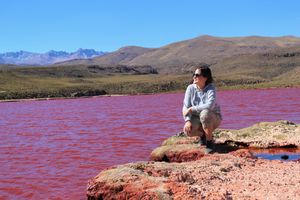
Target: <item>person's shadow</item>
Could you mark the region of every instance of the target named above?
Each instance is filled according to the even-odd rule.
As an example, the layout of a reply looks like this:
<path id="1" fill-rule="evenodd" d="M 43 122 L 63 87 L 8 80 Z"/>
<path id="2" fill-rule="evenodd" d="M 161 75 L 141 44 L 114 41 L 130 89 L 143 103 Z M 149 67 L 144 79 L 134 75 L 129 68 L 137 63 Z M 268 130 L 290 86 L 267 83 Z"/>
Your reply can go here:
<path id="1" fill-rule="evenodd" d="M 212 152 L 210 153 L 227 153 L 238 150 L 238 149 L 242 149 L 247 147 L 249 145 L 242 144 L 244 143 L 237 144 L 233 144 L 233 141 L 227 141 L 224 143 L 214 143 L 214 147 Z M 184 132 L 180 132 L 175 135 L 177 137 L 188 137 Z M 199 136 L 199 140 L 200 142 L 200 138 Z"/>
<path id="2" fill-rule="evenodd" d="M 214 144 L 213 152 L 218 153 L 227 153 L 238 150 L 239 149 L 241 149 L 241 147 L 237 146 L 233 146 L 226 143 L 221 143 L 223 144 Z"/>

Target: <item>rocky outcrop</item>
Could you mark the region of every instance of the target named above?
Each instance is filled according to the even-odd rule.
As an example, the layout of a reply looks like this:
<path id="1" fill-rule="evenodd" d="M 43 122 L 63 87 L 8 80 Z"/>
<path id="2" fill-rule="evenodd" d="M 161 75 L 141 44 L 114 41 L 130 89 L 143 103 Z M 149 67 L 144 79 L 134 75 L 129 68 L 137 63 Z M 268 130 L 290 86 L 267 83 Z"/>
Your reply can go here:
<path id="1" fill-rule="evenodd" d="M 300 126 L 294 123 L 287 121 L 279 121 L 277 122 L 262 122 L 246 128 L 238 130 L 218 129 L 214 132 L 215 144 L 215 152 L 220 153 L 227 153 L 242 148 L 265 148 L 296 147 L 300 146 Z M 161 146 L 153 150 L 151 154 L 150 159 L 154 161 L 179 162 L 184 162 L 199 159 L 205 155 L 205 146 L 198 145 L 199 137 L 188 137 L 183 134 L 179 134 L 166 139 Z"/>
<path id="2" fill-rule="evenodd" d="M 300 178 L 299 174 L 300 166 L 300 161 L 295 161 L 285 162 L 278 160 L 267 160 L 255 158 L 249 149 L 244 147 L 257 147 L 266 148 L 276 146 L 300 146 L 299 137 L 299 125 L 285 121 L 280 121 L 271 123 L 260 123 L 248 128 L 239 130 L 216 130 L 215 135 L 217 145 L 216 150 L 213 154 L 205 154 L 204 147 L 199 146 L 197 137 L 187 137 L 183 135 L 173 136 L 164 141 L 161 147 L 159 147 L 152 152 L 151 157 L 153 161 L 132 163 L 112 167 L 99 173 L 96 177 L 90 180 L 87 190 L 87 196 L 88 200 L 111 199 L 211 199 L 300 199 Z"/>
<path id="3" fill-rule="evenodd" d="M 91 73 L 95 74 L 99 73 L 97 74 L 133 74 L 137 75 L 146 74 L 158 74 L 157 70 L 153 68 L 153 67 L 149 65 L 135 66 L 128 66 L 124 65 L 108 66 L 92 65 L 88 65 L 90 66 L 87 66 L 87 70 Z"/>
<path id="4" fill-rule="evenodd" d="M 176 162 L 184 162 L 191 161 L 199 159 L 205 155 L 204 148 L 198 144 L 199 138 L 200 137 L 188 137 L 184 135 L 177 135 L 169 138 L 163 142 L 161 146 L 153 150 L 150 156 L 150 159 L 154 161 Z"/>
<path id="5" fill-rule="evenodd" d="M 283 120 L 276 122 L 264 122 L 258 123 L 250 127 L 238 130 L 217 130 L 215 133 L 216 143 L 223 144 L 229 144 L 237 146 L 254 147 L 259 148 L 294 147 L 300 146 L 300 126 L 292 122 Z"/>
<path id="6" fill-rule="evenodd" d="M 89 96 L 93 96 L 106 95 L 107 93 L 106 91 L 97 89 L 95 90 L 91 90 L 79 91 L 71 94 L 71 97 L 76 97 Z"/>

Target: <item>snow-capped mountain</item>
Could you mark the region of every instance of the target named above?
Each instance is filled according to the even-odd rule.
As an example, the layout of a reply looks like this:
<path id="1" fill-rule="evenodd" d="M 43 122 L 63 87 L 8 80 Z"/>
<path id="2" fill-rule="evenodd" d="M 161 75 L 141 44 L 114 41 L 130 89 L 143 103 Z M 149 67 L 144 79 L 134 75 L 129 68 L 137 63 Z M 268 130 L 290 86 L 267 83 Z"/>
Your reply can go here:
<path id="1" fill-rule="evenodd" d="M 107 53 L 100 51 L 96 51 L 93 49 L 81 49 L 81 48 L 77 50 L 77 51 L 69 53 L 64 51 L 56 51 L 52 50 L 45 53 L 35 53 L 24 51 L 1 53 L 0 54 L 0 64 L 4 64 L 25 65 L 50 65 L 55 63 L 60 62 L 76 59 L 84 59 L 93 58 L 93 57 L 105 55 Z"/>

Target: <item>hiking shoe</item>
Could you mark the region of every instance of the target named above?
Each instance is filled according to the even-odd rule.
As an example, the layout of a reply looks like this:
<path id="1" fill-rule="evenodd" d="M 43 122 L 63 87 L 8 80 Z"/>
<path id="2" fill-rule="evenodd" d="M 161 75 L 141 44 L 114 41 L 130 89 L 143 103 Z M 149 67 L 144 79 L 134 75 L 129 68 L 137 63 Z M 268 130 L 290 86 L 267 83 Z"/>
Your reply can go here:
<path id="1" fill-rule="evenodd" d="M 206 147 L 205 149 L 204 147 L 204 153 L 207 154 L 213 153 L 213 149 L 211 148 Z"/>
<path id="2" fill-rule="evenodd" d="M 183 137 L 187 135 L 182 131 L 182 132 L 177 133 L 176 136 L 179 137 Z"/>
<path id="3" fill-rule="evenodd" d="M 214 151 L 215 147 L 213 141 L 206 141 L 206 147 L 204 151 L 206 152 L 204 153 L 208 153 L 206 154 L 211 153 Z"/>
<path id="4" fill-rule="evenodd" d="M 209 148 L 213 148 L 214 146 L 214 144 L 212 140 L 208 141 L 206 141 L 206 146 Z"/>
<path id="5" fill-rule="evenodd" d="M 204 135 L 200 137 L 199 142 L 200 145 L 206 145 L 207 141 L 206 143 L 206 139 L 205 135 Z"/>

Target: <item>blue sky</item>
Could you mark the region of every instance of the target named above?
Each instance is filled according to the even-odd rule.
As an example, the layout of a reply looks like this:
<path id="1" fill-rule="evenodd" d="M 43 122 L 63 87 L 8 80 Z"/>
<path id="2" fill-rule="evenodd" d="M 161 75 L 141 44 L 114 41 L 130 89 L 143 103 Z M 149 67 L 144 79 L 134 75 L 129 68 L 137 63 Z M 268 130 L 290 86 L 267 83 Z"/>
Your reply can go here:
<path id="1" fill-rule="evenodd" d="M 222 36 L 227 37 L 256 35 L 265 36 L 278 36 L 289 35 L 300 36 L 300 1 L 296 0 L 209 0 L 205 1 L 199 0 L 113 0 L 0 0 L 0 53 L 11 51 L 17 51 L 22 50 L 41 53 L 51 50 L 75 51 L 79 48 L 91 48 L 103 51 L 114 51 L 124 46 L 133 45 L 147 47 L 159 47 L 174 42 L 192 38 L 202 35 Z"/>

